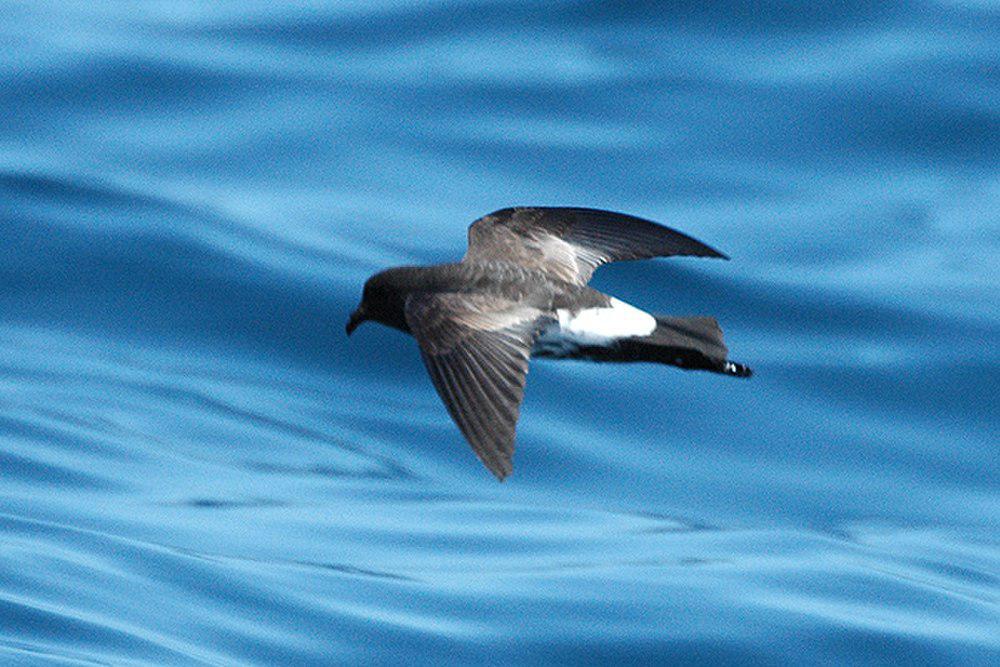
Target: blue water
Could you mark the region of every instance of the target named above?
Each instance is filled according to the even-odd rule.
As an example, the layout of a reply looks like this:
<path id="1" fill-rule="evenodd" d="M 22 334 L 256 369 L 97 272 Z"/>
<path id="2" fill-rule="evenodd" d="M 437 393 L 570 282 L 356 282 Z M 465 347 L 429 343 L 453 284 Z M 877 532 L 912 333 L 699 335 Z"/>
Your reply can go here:
<path id="1" fill-rule="evenodd" d="M 684 662 L 970 664 L 1000 663 L 1000 289 L 1000 5 L 985 1 L 797 3 L 778 0 L 669 3 L 426 1 L 144 3 L 36 0 L 0 5 L 0 663 L 483 663 Z M 614 265 L 598 272 L 596 286 L 654 312 L 715 315 L 723 324 L 733 356 L 757 370 L 750 382 L 659 367 L 536 362 L 529 378 L 512 478 L 499 485 L 474 457 L 435 395 L 410 338 L 370 325 L 348 340 L 342 328 L 368 274 L 390 265 L 447 261 L 463 254 L 466 225 L 478 215 L 511 204 L 578 205 L 624 210 L 676 226 L 732 255 L 732 262 L 684 259 Z"/>

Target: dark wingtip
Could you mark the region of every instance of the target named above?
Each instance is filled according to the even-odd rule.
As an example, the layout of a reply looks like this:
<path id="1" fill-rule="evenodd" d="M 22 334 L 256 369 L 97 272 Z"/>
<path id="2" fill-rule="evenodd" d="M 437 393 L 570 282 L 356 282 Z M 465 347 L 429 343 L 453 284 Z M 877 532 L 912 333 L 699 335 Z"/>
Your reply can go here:
<path id="1" fill-rule="evenodd" d="M 500 483 L 504 482 L 506 478 L 510 475 L 512 471 L 512 467 L 499 467 L 489 466 L 490 470 Z"/>
<path id="2" fill-rule="evenodd" d="M 503 459 L 502 455 L 485 450 L 476 448 L 476 455 L 491 474 L 495 476 L 499 482 L 504 482 L 507 477 L 512 473 L 513 468 L 512 461 Z M 467 438 L 471 444 L 473 440 Z"/>
<path id="3" fill-rule="evenodd" d="M 724 260 L 729 261 L 731 258 L 727 255 L 710 246 L 705 245 L 704 247 L 708 252 L 702 255 L 704 257 L 721 259 Z"/>

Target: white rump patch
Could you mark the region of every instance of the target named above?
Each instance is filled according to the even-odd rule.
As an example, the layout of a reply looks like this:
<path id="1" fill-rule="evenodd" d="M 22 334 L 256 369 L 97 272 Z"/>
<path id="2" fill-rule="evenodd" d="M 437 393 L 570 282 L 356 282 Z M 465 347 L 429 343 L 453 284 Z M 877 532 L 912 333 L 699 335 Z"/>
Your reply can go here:
<path id="1" fill-rule="evenodd" d="M 657 322 L 652 315 L 612 297 L 610 306 L 606 307 L 585 309 L 580 311 L 557 310 L 558 323 L 554 323 L 541 333 L 535 344 L 536 352 L 544 351 L 552 355 L 568 354 L 580 346 L 606 346 L 617 339 L 649 335 L 657 328 Z"/>

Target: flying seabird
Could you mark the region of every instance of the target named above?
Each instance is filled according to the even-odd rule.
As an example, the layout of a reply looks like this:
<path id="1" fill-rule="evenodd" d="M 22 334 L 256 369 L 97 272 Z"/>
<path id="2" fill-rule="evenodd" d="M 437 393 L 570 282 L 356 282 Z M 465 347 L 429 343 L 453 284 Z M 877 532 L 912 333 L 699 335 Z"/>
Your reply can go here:
<path id="1" fill-rule="evenodd" d="M 670 317 L 650 314 L 586 285 L 595 269 L 609 262 L 671 256 L 729 257 L 683 233 L 635 216 L 586 208 L 518 207 L 503 209 L 479 218 L 468 229 L 468 250 L 460 263 L 392 268 L 375 274 L 365 282 L 362 300 L 345 327 L 348 335 L 367 319 L 410 333 L 417 341 L 430 378 L 451 415 L 481 461 L 501 481 L 511 472 L 515 433 L 530 356 L 612 362 L 656 362 L 690 370 L 704 370 L 737 377 L 750 377 L 749 367 L 729 360 L 721 329 L 713 317 Z"/>

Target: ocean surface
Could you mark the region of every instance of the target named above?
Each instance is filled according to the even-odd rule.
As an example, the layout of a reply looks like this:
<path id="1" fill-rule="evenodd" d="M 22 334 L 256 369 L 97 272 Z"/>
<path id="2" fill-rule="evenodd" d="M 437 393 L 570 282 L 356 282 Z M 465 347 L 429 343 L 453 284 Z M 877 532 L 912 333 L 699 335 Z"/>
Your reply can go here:
<path id="1" fill-rule="evenodd" d="M 540 663 L 999 664 L 1000 644 L 1000 4 L 986 1 L 849 2 L 361 1 L 348 2 L 0 0 L 0 643 L 0 664 L 536 664 Z M 608 266 L 597 273 L 594 285 L 655 313 L 713 315 L 722 322 L 733 358 L 756 369 L 750 381 L 655 366 L 536 362 L 529 377 L 512 477 L 500 485 L 476 459 L 438 400 L 410 337 L 371 325 L 346 338 L 343 326 L 369 273 L 395 264 L 449 261 L 464 254 L 466 225 L 481 214 L 513 204 L 575 205 L 623 210 L 677 227 L 731 255 L 731 262 L 679 258 Z"/>

